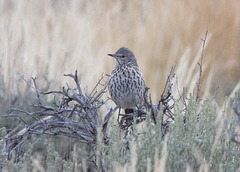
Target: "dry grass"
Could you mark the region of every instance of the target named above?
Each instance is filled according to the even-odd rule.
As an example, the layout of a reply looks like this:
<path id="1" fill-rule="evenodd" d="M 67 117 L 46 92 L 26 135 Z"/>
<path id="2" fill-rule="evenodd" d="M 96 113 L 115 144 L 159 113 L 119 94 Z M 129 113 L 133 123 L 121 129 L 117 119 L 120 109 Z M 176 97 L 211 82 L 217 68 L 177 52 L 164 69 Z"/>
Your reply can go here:
<path id="1" fill-rule="evenodd" d="M 19 80 L 19 74 L 27 77 L 36 76 L 40 78 L 40 84 L 48 80 L 54 81 L 54 85 L 59 87 L 66 82 L 63 74 L 72 72 L 76 69 L 80 71 L 83 85 L 91 87 L 102 73 L 110 73 L 115 63 L 105 54 L 114 52 L 121 46 L 129 47 L 137 56 L 140 67 L 144 74 L 147 83 L 155 97 L 159 96 L 168 72 L 171 66 L 177 66 L 178 76 L 189 80 L 185 83 L 180 83 L 179 88 L 196 84 L 193 76 L 188 78 L 190 64 L 194 61 L 195 68 L 194 72 L 197 72 L 197 65 L 195 60 L 201 47 L 203 37 L 207 25 L 209 31 L 208 44 L 204 56 L 204 81 L 202 87 L 208 84 L 208 89 L 213 91 L 220 85 L 218 97 L 220 103 L 227 96 L 239 79 L 240 75 L 239 49 L 240 43 L 239 39 L 240 33 L 240 1 L 226 1 L 222 0 L 206 1 L 193 1 L 187 0 L 179 2 L 166 0 L 136 1 L 85 1 L 28 1 L 7 1 L 1 0 L 0 5 L 0 18 L 1 22 L 0 29 L 0 69 L 3 80 L 9 91 L 7 95 L 17 95 L 24 87 Z M 213 72 L 208 81 L 209 72 Z"/>

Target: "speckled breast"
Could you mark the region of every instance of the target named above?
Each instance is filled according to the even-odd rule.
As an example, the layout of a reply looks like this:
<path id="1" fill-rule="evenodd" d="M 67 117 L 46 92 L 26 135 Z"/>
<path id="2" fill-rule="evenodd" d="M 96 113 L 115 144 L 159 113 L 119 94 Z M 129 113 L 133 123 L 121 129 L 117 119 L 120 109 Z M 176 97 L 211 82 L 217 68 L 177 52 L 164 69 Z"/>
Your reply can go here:
<path id="1" fill-rule="evenodd" d="M 126 109 L 133 108 L 142 103 L 145 89 L 145 83 L 142 74 L 137 66 L 133 66 L 123 65 L 120 67 L 115 69 L 110 76 L 108 86 L 109 92 L 113 101 L 120 107 L 124 109 Z"/>

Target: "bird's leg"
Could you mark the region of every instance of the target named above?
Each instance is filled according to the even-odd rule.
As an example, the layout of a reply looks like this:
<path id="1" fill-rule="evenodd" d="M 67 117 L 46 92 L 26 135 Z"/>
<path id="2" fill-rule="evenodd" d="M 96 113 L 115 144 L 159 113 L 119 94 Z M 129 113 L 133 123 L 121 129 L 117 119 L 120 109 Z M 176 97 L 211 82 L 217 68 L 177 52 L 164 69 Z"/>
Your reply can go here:
<path id="1" fill-rule="evenodd" d="M 143 113 L 142 108 L 142 106 L 141 105 L 137 106 L 139 105 L 136 105 L 137 111 L 137 113 L 136 120 L 137 118 L 136 123 L 142 122 L 144 117 L 145 120 Z"/>
<path id="2" fill-rule="evenodd" d="M 125 109 L 125 114 L 129 114 L 134 112 L 133 109 Z"/>

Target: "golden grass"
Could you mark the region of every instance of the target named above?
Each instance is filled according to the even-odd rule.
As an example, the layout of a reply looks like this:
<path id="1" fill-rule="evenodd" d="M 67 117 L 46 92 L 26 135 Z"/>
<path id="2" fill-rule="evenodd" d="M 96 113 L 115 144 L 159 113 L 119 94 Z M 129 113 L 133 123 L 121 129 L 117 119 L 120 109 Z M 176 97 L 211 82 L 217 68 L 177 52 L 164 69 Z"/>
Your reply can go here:
<path id="1" fill-rule="evenodd" d="M 180 90 L 184 86 L 192 89 L 195 87 L 198 68 L 196 64 L 199 60 L 202 43 L 201 38 L 203 38 L 207 26 L 209 31 L 206 48 L 204 54 L 204 68 L 202 90 L 202 95 L 214 92 L 217 86 L 221 86 L 217 97 L 219 102 L 223 101 L 225 96 L 229 94 L 239 80 L 240 74 L 239 48 L 240 44 L 240 1 L 234 0 L 193 1 L 189 0 L 180 1 L 162 0 L 139 1 L 135 0 L 129 1 L 78 1 L 50 1 L 46 0 L 40 1 L 7 1 L 1 0 L 0 5 L 0 72 L 9 91 L 8 95 L 18 95 L 25 85 L 18 77 L 23 74 L 27 79 L 34 75 L 39 78 L 40 87 L 48 80 L 54 81 L 54 85 L 57 89 L 68 81 L 62 74 L 71 73 L 78 69 L 84 87 L 91 87 L 102 74 L 110 73 L 114 66 L 114 61 L 105 54 L 114 52 L 120 47 L 125 46 L 131 48 L 137 57 L 139 65 L 145 77 L 146 83 L 151 89 L 152 94 L 155 99 L 159 97 L 171 66 L 176 66 Z"/>

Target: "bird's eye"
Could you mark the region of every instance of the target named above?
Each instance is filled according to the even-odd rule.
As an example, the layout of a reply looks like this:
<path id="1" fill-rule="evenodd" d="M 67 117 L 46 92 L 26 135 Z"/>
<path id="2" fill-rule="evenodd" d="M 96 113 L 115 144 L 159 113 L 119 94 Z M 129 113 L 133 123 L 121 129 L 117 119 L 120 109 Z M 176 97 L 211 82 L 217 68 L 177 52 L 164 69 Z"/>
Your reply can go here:
<path id="1" fill-rule="evenodd" d="M 127 57 L 123 55 L 120 57 L 124 58 Z"/>

